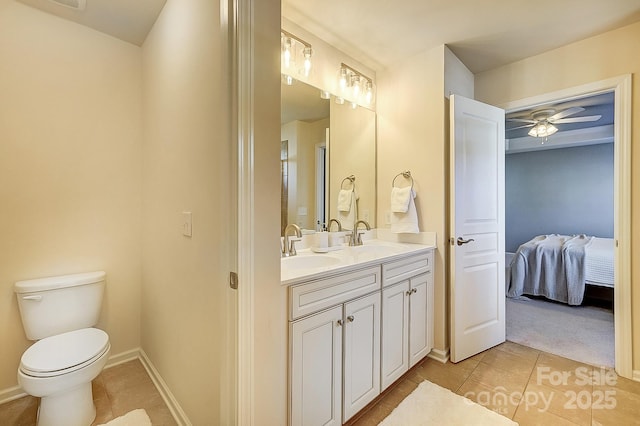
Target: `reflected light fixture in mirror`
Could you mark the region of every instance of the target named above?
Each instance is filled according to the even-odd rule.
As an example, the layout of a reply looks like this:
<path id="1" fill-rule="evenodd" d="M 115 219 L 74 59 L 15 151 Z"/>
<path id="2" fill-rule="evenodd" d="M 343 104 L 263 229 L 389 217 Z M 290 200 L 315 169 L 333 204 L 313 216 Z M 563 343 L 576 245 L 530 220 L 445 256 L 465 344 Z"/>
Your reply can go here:
<path id="1" fill-rule="evenodd" d="M 285 78 L 285 82 L 289 85 L 293 84 L 293 80 L 296 75 L 303 75 L 307 78 L 311 71 L 312 65 L 311 58 L 312 60 L 313 50 L 311 44 L 284 30 L 281 30 L 281 72 Z"/>
<path id="2" fill-rule="evenodd" d="M 338 80 L 339 96 L 336 97 L 336 101 L 345 99 L 350 100 L 354 109 L 358 104 L 369 108 L 373 105 L 375 97 L 375 86 L 372 79 L 349 66 L 341 62 L 341 66 L 338 72 Z"/>

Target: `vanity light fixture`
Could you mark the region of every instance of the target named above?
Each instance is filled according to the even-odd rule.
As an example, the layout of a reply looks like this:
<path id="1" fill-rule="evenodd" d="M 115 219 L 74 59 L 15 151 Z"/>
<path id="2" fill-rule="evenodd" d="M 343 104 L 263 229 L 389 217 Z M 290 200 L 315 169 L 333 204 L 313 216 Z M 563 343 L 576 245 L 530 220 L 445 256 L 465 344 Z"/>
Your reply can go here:
<path id="1" fill-rule="evenodd" d="M 355 105 L 371 106 L 374 101 L 374 93 L 375 87 L 372 79 L 351 67 L 341 62 L 341 66 L 338 72 L 338 87 L 340 92 L 340 96 L 351 101 Z"/>
<path id="2" fill-rule="evenodd" d="M 281 30 L 281 73 L 292 78 L 299 74 L 308 77 L 311 71 L 313 50 L 311 44 L 292 34 L 284 30 Z"/>

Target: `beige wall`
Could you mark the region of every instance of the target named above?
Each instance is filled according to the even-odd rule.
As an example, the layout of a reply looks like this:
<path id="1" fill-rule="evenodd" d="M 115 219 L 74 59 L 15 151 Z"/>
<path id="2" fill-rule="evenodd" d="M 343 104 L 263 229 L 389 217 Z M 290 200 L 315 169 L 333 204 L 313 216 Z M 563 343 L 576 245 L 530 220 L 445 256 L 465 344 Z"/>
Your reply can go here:
<path id="1" fill-rule="evenodd" d="M 233 345 L 226 333 L 226 315 L 233 300 L 227 283 L 233 260 L 233 220 L 235 209 L 232 199 L 232 160 L 229 101 L 230 91 L 227 56 L 227 41 L 219 2 L 207 0 L 184 1 L 168 0 L 142 49 L 144 130 L 143 165 L 143 224 L 142 347 L 194 425 L 221 424 L 226 407 L 221 407 L 221 398 L 228 397 L 220 391 L 229 368 L 227 356 Z M 193 224 L 192 238 L 182 235 L 182 211 L 192 212 Z"/>
<path id="2" fill-rule="evenodd" d="M 638 42 L 640 38 L 640 22 L 632 25 L 591 38 L 490 71 L 478 74 L 475 80 L 476 98 L 481 101 L 497 105 L 509 102 L 626 74 L 633 74 L 632 129 L 631 196 L 631 259 L 637 259 L 640 248 L 640 199 L 637 195 L 640 187 L 640 175 L 637 171 L 640 166 L 640 149 L 636 149 L 640 144 L 640 122 L 637 118 L 640 110 L 640 56 L 638 52 Z M 632 302 L 632 314 L 635 319 L 640 315 L 640 264 L 634 261 L 631 268 Z M 640 327 L 633 327 L 634 370 L 640 370 Z"/>
<path id="3" fill-rule="evenodd" d="M 378 100 L 377 104 L 378 136 L 378 187 L 378 228 L 389 228 L 384 222 L 385 213 L 389 211 L 391 184 L 394 176 L 403 171 L 410 170 L 413 176 L 420 231 L 436 232 L 437 244 L 435 259 L 435 349 L 442 351 L 448 350 L 448 302 L 445 267 L 446 252 L 445 177 L 448 173 L 445 137 L 444 64 L 444 45 L 410 58 L 392 69 L 378 74 Z"/>
<path id="4" fill-rule="evenodd" d="M 255 425 L 287 425 L 287 320 L 286 289 L 280 285 L 280 267 L 279 238 L 280 204 L 278 199 L 280 180 L 279 156 L 280 146 L 280 89 L 279 56 L 280 0 L 259 0 L 254 2 L 254 19 L 253 27 L 255 42 L 254 73 L 258 76 L 253 107 L 255 118 L 254 188 L 253 207 L 255 218 L 255 227 L 253 235 L 254 277 L 255 284 L 253 298 L 255 303 L 254 318 L 254 400 L 255 404 L 254 421 Z"/>
<path id="5" fill-rule="evenodd" d="M 104 269 L 107 273 L 107 286 L 99 326 L 109 332 L 113 354 L 137 348 L 140 342 L 139 318 L 140 292 L 141 129 L 140 79 L 140 48 L 78 25 L 70 23 L 11 0 L 0 0 L 0 201 L 0 332 L 0 400 L 9 388 L 17 386 L 16 374 L 22 352 L 30 343 L 25 339 L 12 285 L 16 280 Z"/>

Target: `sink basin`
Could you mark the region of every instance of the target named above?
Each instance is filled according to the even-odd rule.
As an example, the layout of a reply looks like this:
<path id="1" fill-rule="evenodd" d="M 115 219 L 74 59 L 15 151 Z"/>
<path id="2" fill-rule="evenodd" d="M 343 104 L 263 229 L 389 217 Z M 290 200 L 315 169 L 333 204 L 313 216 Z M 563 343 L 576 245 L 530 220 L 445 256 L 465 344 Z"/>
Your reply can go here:
<path id="1" fill-rule="evenodd" d="M 341 263 L 341 260 L 337 258 L 319 254 L 309 255 L 302 256 L 298 255 L 281 259 L 281 266 L 291 269 L 310 269 L 330 267 Z"/>

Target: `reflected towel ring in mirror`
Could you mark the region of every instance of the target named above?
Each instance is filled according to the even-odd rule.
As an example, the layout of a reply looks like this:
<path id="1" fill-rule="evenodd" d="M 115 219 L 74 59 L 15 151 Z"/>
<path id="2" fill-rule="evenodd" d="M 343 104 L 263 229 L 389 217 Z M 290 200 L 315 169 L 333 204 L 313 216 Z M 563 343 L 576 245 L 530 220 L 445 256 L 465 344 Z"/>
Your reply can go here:
<path id="1" fill-rule="evenodd" d="M 344 187 L 345 182 L 347 182 L 347 181 L 351 183 L 351 189 L 354 190 L 355 190 L 355 179 L 356 179 L 354 175 L 350 175 L 342 180 L 341 185 L 341 189 L 349 189 Z"/>
<path id="2" fill-rule="evenodd" d="M 400 173 L 395 176 L 392 182 L 392 187 L 395 187 L 395 183 L 396 179 L 400 176 L 402 176 L 406 179 L 410 180 L 411 182 L 411 187 L 413 190 L 414 181 L 410 171 L 405 171 Z"/>

